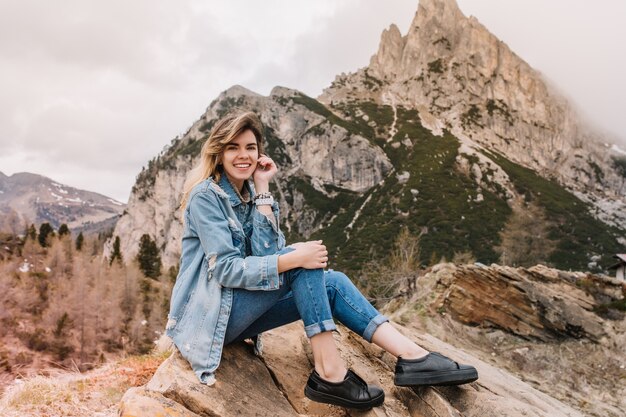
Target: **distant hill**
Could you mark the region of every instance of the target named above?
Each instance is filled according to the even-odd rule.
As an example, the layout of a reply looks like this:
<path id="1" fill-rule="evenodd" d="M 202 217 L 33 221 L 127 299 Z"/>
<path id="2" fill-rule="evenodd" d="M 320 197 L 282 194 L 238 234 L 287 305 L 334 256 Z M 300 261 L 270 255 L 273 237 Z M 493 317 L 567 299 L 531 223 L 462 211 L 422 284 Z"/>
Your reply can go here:
<path id="1" fill-rule="evenodd" d="M 65 222 L 73 232 L 81 230 L 88 232 L 97 232 L 114 227 L 115 223 L 126 207 L 124 203 L 94 192 L 82 190 L 61 184 L 41 175 L 23 172 L 8 176 L 0 172 L 0 231 L 18 234 L 23 233 L 25 225 L 33 224 L 38 225 L 48 221 L 55 229 Z"/>

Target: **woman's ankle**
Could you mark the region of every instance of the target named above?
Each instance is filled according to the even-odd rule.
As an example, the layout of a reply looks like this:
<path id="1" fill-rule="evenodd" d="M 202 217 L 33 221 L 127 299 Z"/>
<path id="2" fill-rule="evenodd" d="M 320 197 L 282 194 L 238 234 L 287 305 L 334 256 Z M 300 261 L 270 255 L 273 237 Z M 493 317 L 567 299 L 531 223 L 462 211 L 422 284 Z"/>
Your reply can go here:
<path id="1" fill-rule="evenodd" d="M 321 366 L 315 366 L 315 370 L 322 379 L 329 382 L 341 382 L 344 380 L 348 370 L 344 367 L 331 367 L 325 368 Z"/>
<path id="2" fill-rule="evenodd" d="M 398 357 L 399 358 L 411 360 L 424 358 L 424 357 L 430 353 L 430 352 L 418 346 L 418 348 L 412 350 L 405 353 L 401 353 Z"/>

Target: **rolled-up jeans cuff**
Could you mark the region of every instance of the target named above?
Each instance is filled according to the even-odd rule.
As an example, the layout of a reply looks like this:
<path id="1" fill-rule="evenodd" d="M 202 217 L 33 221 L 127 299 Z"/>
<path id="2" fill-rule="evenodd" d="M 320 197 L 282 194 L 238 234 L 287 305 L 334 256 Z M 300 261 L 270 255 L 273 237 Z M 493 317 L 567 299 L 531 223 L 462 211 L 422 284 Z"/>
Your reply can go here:
<path id="1" fill-rule="evenodd" d="M 325 320 L 320 323 L 314 323 L 305 327 L 305 331 L 308 338 L 310 338 L 322 332 L 326 331 L 330 331 L 337 330 L 337 328 L 333 320 Z"/>
<path id="2" fill-rule="evenodd" d="M 362 336 L 366 341 L 371 342 L 373 335 L 378 327 L 383 323 L 390 321 L 387 317 L 381 314 L 379 314 L 372 319 L 369 323 L 364 331 L 363 336 Z"/>

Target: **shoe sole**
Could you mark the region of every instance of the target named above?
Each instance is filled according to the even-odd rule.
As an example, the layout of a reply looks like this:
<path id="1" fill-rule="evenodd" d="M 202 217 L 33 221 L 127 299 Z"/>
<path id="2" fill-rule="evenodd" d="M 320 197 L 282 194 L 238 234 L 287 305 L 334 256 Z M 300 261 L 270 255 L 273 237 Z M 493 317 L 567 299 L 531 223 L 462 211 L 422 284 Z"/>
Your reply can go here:
<path id="1" fill-rule="evenodd" d="M 419 374 L 409 375 L 400 374 L 395 376 L 394 381 L 396 386 L 431 386 L 454 385 L 460 385 L 472 382 L 478 380 L 478 375 L 476 369 L 469 369 L 467 370 L 437 371 L 435 372 L 420 372 Z"/>
<path id="2" fill-rule="evenodd" d="M 352 408 L 362 410 L 366 410 L 383 404 L 384 400 L 384 392 L 377 396 L 366 402 L 358 402 L 347 400 L 343 398 L 320 392 L 314 390 L 307 385 L 304 390 L 305 396 L 311 400 L 316 402 L 330 404 L 348 408 Z"/>

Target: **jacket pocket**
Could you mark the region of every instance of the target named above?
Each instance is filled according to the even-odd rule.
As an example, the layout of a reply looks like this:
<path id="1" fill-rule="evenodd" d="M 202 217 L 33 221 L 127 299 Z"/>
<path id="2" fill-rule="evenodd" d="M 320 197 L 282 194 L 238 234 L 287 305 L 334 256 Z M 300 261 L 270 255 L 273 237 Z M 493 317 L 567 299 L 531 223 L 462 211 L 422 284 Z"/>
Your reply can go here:
<path id="1" fill-rule="evenodd" d="M 245 252 L 246 238 L 246 237 L 243 231 L 236 227 L 230 226 L 230 229 L 232 238 L 233 246 L 240 250 L 243 254 Z"/>

